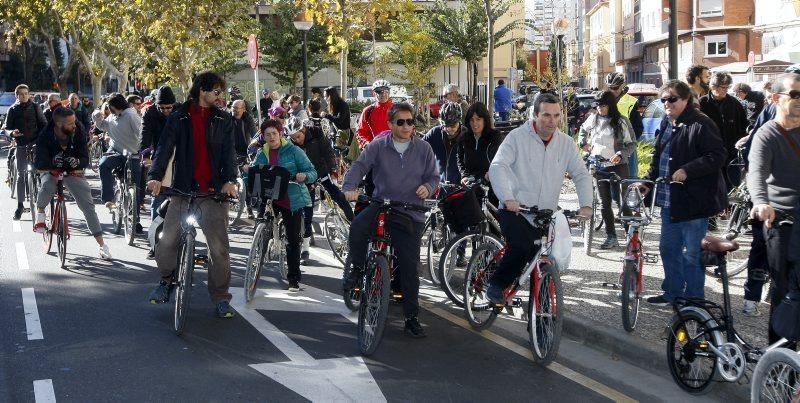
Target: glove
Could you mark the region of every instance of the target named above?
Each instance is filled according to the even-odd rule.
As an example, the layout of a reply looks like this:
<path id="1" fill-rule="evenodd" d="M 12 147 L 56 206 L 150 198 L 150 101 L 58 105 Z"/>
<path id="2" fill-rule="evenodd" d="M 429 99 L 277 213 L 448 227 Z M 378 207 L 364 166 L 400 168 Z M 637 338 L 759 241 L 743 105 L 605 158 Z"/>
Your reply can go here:
<path id="1" fill-rule="evenodd" d="M 60 168 L 63 166 L 64 162 L 63 154 L 59 153 L 53 158 L 52 163 L 54 167 Z"/>
<path id="2" fill-rule="evenodd" d="M 72 169 L 76 169 L 80 164 L 80 162 L 77 158 L 71 157 L 69 157 L 65 159 L 65 161 L 68 167 Z"/>

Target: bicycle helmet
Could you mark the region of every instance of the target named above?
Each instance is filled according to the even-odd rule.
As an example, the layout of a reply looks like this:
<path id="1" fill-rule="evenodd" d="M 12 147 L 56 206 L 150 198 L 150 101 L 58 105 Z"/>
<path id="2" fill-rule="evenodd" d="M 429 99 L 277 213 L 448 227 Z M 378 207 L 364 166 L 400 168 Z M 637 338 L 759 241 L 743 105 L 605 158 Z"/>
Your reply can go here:
<path id="1" fill-rule="evenodd" d="M 800 74 L 800 63 L 796 63 L 787 67 L 784 72 L 787 73 L 789 73 Z"/>
<path id="2" fill-rule="evenodd" d="M 284 127 L 290 136 L 304 128 L 303 123 L 300 119 L 295 116 L 291 116 L 285 121 Z"/>
<path id="3" fill-rule="evenodd" d="M 611 72 L 613 73 L 609 73 L 606 77 L 606 82 L 607 86 L 613 86 L 620 87 L 624 85 L 625 83 L 625 78 L 623 74 L 618 72 Z"/>
<path id="4" fill-rule="evenodd" d="M 390 88 L 390 84 L 387 80 L 379 79 L 373 83 L 372 87 L 373 91 L 378 89 L 380 88 L 384 88 L 388 89 Z"/>
<path id="5" fill-rule="evenodd" d="M 439 119 L 442 123 L 446 125 L 450 125 L 461 122 L 462 118 L 462 110 L 461 106 L 457 103 L 453 102 L 445 102 L 441 107 L 439 115 Z"/>

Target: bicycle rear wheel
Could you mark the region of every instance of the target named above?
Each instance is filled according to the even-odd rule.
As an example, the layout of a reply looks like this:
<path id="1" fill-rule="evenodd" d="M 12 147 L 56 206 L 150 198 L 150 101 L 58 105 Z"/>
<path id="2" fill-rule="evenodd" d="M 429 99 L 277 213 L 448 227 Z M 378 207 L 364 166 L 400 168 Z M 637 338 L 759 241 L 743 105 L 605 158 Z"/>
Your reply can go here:
<path id="1" fill-rule="evenodd" d="M 490 327 L 500 310 L 488 300 L 487 292 L 489 285 L 489 280 L 495 269 L 498 261 L 494 258 L 497 254 L 494 245 L 486 244 L 479 247 L 473 254 L 467 267 L 464 279 L 464 290 L 463 300 L 465 304 L 465 315 L 468 322 L 475 329 L 480 330 Z"/>
<path id="2" fill-rule="evenodd" d="M 637 281 L 639 268 L 635 262 L 626 260 L 623 266 L 622 284 L 621 303 L 622 321 L 624 329 L 629 332 L 634 331 L 637 323 L 641 298 L 639 294 Z"/>
<path id="3" fill-rule="evenodd" d="M 427 266 L 429 275 L 434 285 L 441 286 L 441 280 L 439 276 L 439 270 L 440 258 L 448 243 L 451 235 L 449 229 L 445 223 L 444 218 L 441 212 L 437 211 L 435 216 L 433 216 L 429 222 L 429 227 L 425 229 L 428 234 L 427 243 Z"/>
<path id="4" fill-rule="evenodd" d="M 267 246 L 272 235 L 267 223 L 262 222 L 258 224 L 254 233 L 253 238 L 247 260 L 244 281 L 245 295 L 247 303 L 251 301 L 257 288 L 261 270 L 264 264 Z"/>
<path id="5" fill-rule="evenodd" d="M 709 343 L 713 343 L 706 325 L 706 320 L 698 314 L 692 311 L 682 311 L 681 316 L 675 315 L 669 329 L 666 346 L 667 359 L 671 375 L 676 383 L 687 392 L 694 394 L 701 394 L 709 391 L 717 368 L 717 356 L 708 347 Z"/>
<path id="6" fill-rule="evenodd" d="M 528 309 L 529 342 L 533 355 L 534 361 L 542 365 L 549 365 L 557 355 L 560 344 L 563 322 L 564 309 L 563 300 L 563 290 L 558 270 L 554 265 L 545 264 L 539 267 L 540 278 L 538 282 L 531 281 Z"/>
<path id="7" fill-rule="evenodd" d="M 464 259 L 471 259 L 479 249 L 484 253 L 492 255 L 502 247 L 502 242 L 495 236 L 491 234 L 484 234 L 478 230 L 465 233 L 450 241 L 447 246 L 443 249 L 442 257 L 437 268 L 439 278 L 441 282 L 440 286 L 453 303 L 460 307 L 464 307 L 464 289 L 467 267 L 467 265 L 459 265 L 459 260 Z M 479 248 L 484 245 L 489 245 L 493 247 L 481 249 Z"/>
<path id="8" fill-rule="evenodd" d="M 358 343 L 361 354 L 367 356 L 373 354 L 377 348 L 381 340 L 388 312 L 388 308 L 390 288 L 390 275 L 388 263 L 384 256 L 373 256 L 367 265 L 364 290 L 361 295 L 361 303 L 359 308 L 358 327 Z"/>
<path id="9" fill-rule="evenodd" d="M 54 224 L 56 218 L 55 209 L 56 202 L 54 201 L 52 199 L 46 208 L 45 213 L 47 219 L 46 224 L 45 232 L 42 233 L 43 245 L 43 249 L 46 254 L 49 254 L 52 244 L 53 235 L 55 231 Z"/>
<path id="10" fill-rule="evenodd" d="M 136 224 L 138 220 L 138 201 L 137 194 L 138 192 L 135 186 L 133 186 L 128 188 L 126 197 L 124 198 L 125 220 L 124 226 L 125 232 L 125 238 L 128 245 L 133 245 L 134 243 L 136 232 Z"/>
<path id="11" fill-rule="evenodd" d="M 340 225 L 342 224 L 335 210 L 329 210 L 326 214 L 323 223 L 325 230 L 325 235 L 330 248 L 335 258 L 344 264 L 348 253 L 348 241 Z"/>
<path id="12" fill-rule="evenodd" d="M 776 348 L 765 353 L 760 359 L 753 372 L 751 391 L 751 402 L 796 402 L 800 394 L 800 355 L 796 352 L 786 348 Z"/>
<path id="13" fill-rule="evenodd" d="M 115 235 L 119 235 L 122 231 L 124 219 L 123 215 L 124 213 L 123 205 L 124 201 L 124 195 L 118 185 L 114 193 L 113 200 L 116 206 L 111 212 L 112 217 L 113 231 Z"/>
<path id="14" fill-rule="evenodd" d="M 190 298 L 194 265 L 194 235 L 188 233 L 181 244 L 178 256 L 178 264 L 176 280 L 176 290 L 173 327 L 176 335 L 181 335 L 185 327 L 186 319 Z"/>
<path id="15" fill-rule="evenodd" d="M 57 229 L 57 250 L 61 268 L 65 268 L 67 239 L 67 225 L 66 206 L 64 202 L 57 203 L 59 207 Z"/>

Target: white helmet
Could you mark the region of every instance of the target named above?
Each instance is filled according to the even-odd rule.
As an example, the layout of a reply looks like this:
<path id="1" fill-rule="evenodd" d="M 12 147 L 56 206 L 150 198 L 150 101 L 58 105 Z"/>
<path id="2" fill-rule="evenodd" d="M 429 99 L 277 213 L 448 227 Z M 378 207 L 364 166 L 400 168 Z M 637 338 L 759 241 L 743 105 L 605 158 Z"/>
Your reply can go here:
<path id="1" fill-rule="evenodd" d="M 387 80 L 379 79 L 373 83 L 372 87 L 373 91 L 380 88 L 385 88 L 389 89 L 390 88 L 390 84 Z"/>

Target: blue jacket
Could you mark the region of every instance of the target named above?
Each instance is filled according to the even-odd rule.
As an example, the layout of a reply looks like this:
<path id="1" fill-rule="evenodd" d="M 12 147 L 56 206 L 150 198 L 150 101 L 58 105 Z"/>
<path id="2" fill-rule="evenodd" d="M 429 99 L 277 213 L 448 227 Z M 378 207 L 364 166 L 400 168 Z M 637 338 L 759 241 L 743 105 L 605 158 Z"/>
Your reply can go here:
<path id="1" fill-rule="evenodd" d="M 412 136 L 411 143 L 406 151 L 401 155 L 394 147 L 391 134 L 377 137 L 366 146 L 356 161 L 354 161 L 344 179 L 342 191 L 354 191 L 368 172 L 372 171 L 375 188 L 373 196 L 423 206 L 425 201 L 416 196 L 416 191 L 419 186 L 424 185 L 431 195 L 439 184 L 439 173 L 434 153 L 429 144 L 416 136 Z M 413 211 L 405 212 L 417 222 L 424 222 L 425 217 L 424 213 Z"/>
<path id="2" fill-rule="evenodd" d="M 507 112 L 511 110 L 512 106 L 512 91 L 505 86 L 505 84 L 497 85 L 494 90 L 494 111 L 499 112 Z"/>
<path id="3" fill-rule="evenodd" d="M 290 206 L 290 210 L 294 212 L 304 207 L 311 206 L 312 202 L 306 184 L 315 182 L 317 178 L 317 173 L 315 168 L 302 149 L 283 138 L 281 141 L 281 146 L 278 150 L 278 165 L 287 169 L 292 179 L 298 173 L 302 173 L 306 175 L 306 179 L 302 184 L 294 182 L 290 182 L 288 186 L 288 195 Z M 259 149 L 251 166 L 264 165 L 269 165 L 269 145 L 265 144 L 262 148 Z"/>
<path id="4" fill-rule="evenodd" d="M 453 140 L 448 140 L 444 128 L 440 125 L 431 129 L 424 135 L 423 139 L 430 144 L 437 161 L 440 175 L 440 180 L 456 184 L 460 183 L 461 175 L 458 167 L 457 154 L 457 150 L 466 130 L 462 124 L 461 130 L 457 137 Z"/>

